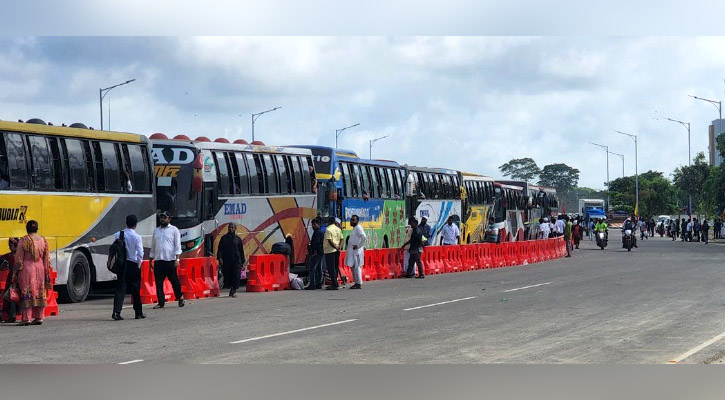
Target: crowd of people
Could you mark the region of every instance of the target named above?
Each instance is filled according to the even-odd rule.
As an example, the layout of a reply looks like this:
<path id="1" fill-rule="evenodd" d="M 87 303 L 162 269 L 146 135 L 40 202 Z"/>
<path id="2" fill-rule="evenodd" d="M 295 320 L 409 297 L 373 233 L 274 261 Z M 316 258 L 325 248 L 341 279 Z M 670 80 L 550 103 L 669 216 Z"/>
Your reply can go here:
<path id="1" fill-rule="evenodd" d="M 671 237 L 673 241 L 679 240 L 685 242 L 701 242 L 705 244 L 709 244 L 710 234 L 710 228 L 713 227 L 713 239 L 723 239 L 723 223 L 722 218 L 716 218 L 711 226 L 706 218 L 701 222 L 695 217 L 691 218 L 671 219 L 665 230 L 665 234 Z"/>

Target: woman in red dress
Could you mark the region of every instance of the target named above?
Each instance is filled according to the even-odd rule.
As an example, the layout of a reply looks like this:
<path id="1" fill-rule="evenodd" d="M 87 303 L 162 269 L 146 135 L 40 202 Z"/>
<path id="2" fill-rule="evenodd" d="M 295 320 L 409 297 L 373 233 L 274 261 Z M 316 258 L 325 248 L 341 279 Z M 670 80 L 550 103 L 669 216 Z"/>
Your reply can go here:
<path id="1" fill-rule="evenodd" d="M 46 303 L 46 290 L 50 285 L 50 273 L 49 251 L 47 241 L 38 233 L 38 221 L 31 220 L 26 225 L 27 235 L 20 240 L 16 253 L 14 281 L 17 282 L 20 293 L 20 304 L 22 319 L 18 326 L 37 325 L 42 325 Z"/>

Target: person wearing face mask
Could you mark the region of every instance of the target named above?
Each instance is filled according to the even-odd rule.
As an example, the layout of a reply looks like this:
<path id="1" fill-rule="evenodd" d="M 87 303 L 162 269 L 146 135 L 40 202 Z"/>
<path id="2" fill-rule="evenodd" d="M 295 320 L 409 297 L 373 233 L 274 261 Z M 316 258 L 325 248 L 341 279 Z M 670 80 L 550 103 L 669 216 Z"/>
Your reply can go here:
<path id="1" fill-rule="evenodd" d="M 447 218 L 447 222 L 441 230 L 442 241 L 442 245 L 456 245 L 459 243 L 460 235 L 460 231 L 458 227 L 454 222 L 453 216 Z"/>
<path id="2" fill-rule="evenodd" d="M 367 237 L 362 227 L 359 223 L 359 217 L 356 215 L 352 215 L 350 221 L 350 225 L 354 228 L 350 234 L 347 249 L 345 264 L 352 269 L 354 285 L 349 288 L 351 289 L 361 289 L 362 279 L 362 267 L 364 264 L 364 247 L 367 241 Z"/>
<path id="3" fill-rule="evenodd" d="M 154 309 L 164 308 L 165 304 L 165 296 L 163 288 L 165 278 L 169 280 L 172 286 L 179 307 L 183 307 L 185 303 L 181 289 L 181 287 L 177 272 L 182 251 L 181 248 L 180 233 L 177 227 L 170 224 L 170 215 L 165 211 L 159 215 L 160 225 L 154 230 L 149 258 L 149 265 L 154 273 L 158 302 Z"/>

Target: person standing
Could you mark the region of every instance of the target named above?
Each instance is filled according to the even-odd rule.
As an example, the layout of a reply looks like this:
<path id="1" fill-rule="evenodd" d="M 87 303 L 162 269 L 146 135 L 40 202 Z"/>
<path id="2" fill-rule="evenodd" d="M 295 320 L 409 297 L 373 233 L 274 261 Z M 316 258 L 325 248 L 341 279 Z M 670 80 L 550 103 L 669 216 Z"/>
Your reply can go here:
<path id="1" fill-rule="evenodd" d="M 142 239 L 135 231 L 138 221 L 136 215 L 128 215 L 126 218 L 126 224 L 127 228 L 123 230 L 126 253 L 126 260 L 123 266 L 117 273 L 117 280 L 112 317 L 113 320 L 123 320 L 121 313 L 127 287 L 130 287 L 134 311 L 136 320 L 146 318 L 142 311 L 142 306 L 140 294 L 140 288 L 141 274 L 140 265 L 143 261 L 144 251 Z M 118 232 L 114 237 L 119 238 Z"/>
<path id="2" fill-rule="evenodd" d="M 34 220 L 29 220 L 26 225 L 27 235 L 20 239 L 16 252 L 14 267 L 13 282 L 17 284 L 20 294 L 20 306 L 22 319 L 18 326 L 39 325 L 43 323 L 45 309 L 47 301 L 47 290 L 52 288 L 50 280 L 50 268 L 49 249 L 46 239 L 38 234 L 38 222 Z"/>
<path id="3" fill-rule="evenodd" d="M 154 273 L 158 303 L 152 308 L 156 309 L 165 308 L 164 280 L 168 279 L 172 286 L 175 297 L 178 299 L 178 306 L 183 307 L 185 303 L 182 292 L 177 272 L 180 260 L 181 250 L 180 232 L 176 227 L 170 224 L 170 215 L 165 210 L 159 215 L 160 225 L 154 230 L 149 258 L 149 264 L 151 269 Z"/>
<path id="4" fill-rule="evenodd" d="M 446 223 L 441 230 L 442 239 L 442 245 L 455 245 L 459 244 L 460 235 L 460 231 L 458 227 L 454 222 L 453 216 L 449 216 Z"/>
<path id="5" fill-rule="evenodd" d="M 557 236 L 561 236 L 564 234 L 564 230 L 566 227 L 566 222 L 565 220 L 566 216 L 559 215 L 561 216 L 557 216 L 555 223 L 555 228 Z"/>
<path id="6" fill-rule="evenodd" d="M 350 267 L 352 271 L 354 284 L 349 289 L 361 289 L 362 279 L 362 268 L 364 265 L 364 248 L 367 242 L 367 237 L 362 227 L 359 223 L 359 217 L 356 215 L 352 215 L 350 219 L 350 225 L 353 229 L 349 236 L 346 252 L 345 264 Z"/>
<path id="7" fill-rule="evenodd" d="M 422 246 L 424 247 L 428 245 L 428 240 L 430 240 L 431 234 L 431 228 L 427 223 L 427 219 L 426 217 L 422 217 L 420 223 L 418 227 L 418 230 L 422 237 Z M 406 240 L 409 239 L 408 237 Z"/>
<path id="8" fill-rule="evenodd" d="M 405 278 L 411 278 L 415 276 L 415 270 L 417 266 L 418 274 L 417 278 L 422 279 L 425 277 L 424 269 L 421 258 L 421 254 L 423 245 L 422 235 L 419 228 L 417 220 L 415 218 L 411 218 L 410 222 L 409 222 L 412 228 L 410 238 L 401 247 L 401 249 L 408 247 L 410 256 L 408 266 L 406 270 Z"/>
<path id="9" fill-rule="evenodd" d="M 683 219 L 682 217 L 680 226 L 681 232 L 681 240 L 683 243 L 686 239 L 687 235 L 687 223 L 684 217 Z"/>
<path id="10" fill-rule="evenodd" d="M 308 246 L 309 278 L 309 283 L 305 290 L 314 290 L 322 288 L 323 271 L 322 270 L 323 247 L 324 235 L 321 230 L 321 221 L 317 218 L 312 220 L 313 235 Z"/>
<path id="11" fill-rule="evenodd" d="M 541 239 L 548 239 L 551 235 L 551 227 L 550 222 L 548 217 L 544 217 L 540 225 Z M 489 224 L 490 222 L 490 217 L 489 219 Z"/>
<path id="12" fill-rule="evenodd" d="M 701 227 L 702 235 L 702 241 L 706 244 L 708 244 L 709 240 L 709 229 L 710 227 L 708 221 L 704 219 Z"/>
<path id="13" fill-rule="evenodd" d="M 408 222 L 405 228 L 404 237 L 403 243 L 407 243 L 409 241 L 413 230 L 411 221 L 415 220 L 415 217 L 409 217 Z M 403 258 L 403 271 L 407 271 L 409 263 L 409 245 L 403 245 L 402 247 L 404 251 Z"/>
<path id="14" fill-rule="evenodd" d="M 573 225 L 572 223 L 573 228 L 572 232 L 573 238 L 573 242 L 576 249 L 579 249 L 579 246 L 581 238 L 581 225 L 578 220 L 575 219 Z"/>
<path id="15" fill-rule="evenodd" d="M 700 236 L 701 226 L 700 222 L 697 218 L 693 218 L 693 237 L 698 243 L 700 240 Z"/>
<path id="16" fill-rule="evenodd" d="M 327 290 L 339 290 L 338 276 L 339 262 L 339 257 L 343 241 L 341 229 L 336 226 L 335 222 L 335 217 L 328 217 L 328 224 L 324 236 L 323 251 L 325 255 L 325 262 L 329 276 L 331 281 L 331 285 L 327 287 Z"/>
<path id="17" fill-rule="evenodd" d="M 484 242 L 489 243 L 499 243 L 499 229 L 495 221 L 494 217 L 489 217 L 488 221 L 488 225 L 486 230 L 484 234 Z"/>
<path id="18" fill-rule="evenodd" d="M 15 261 L 19 238 L 8 238 L 8 247 L 10 252 L 0 257 L 0 272 L 6 269 L 7 275 L 4 286 L 5 287 L 0 288 L 0 301 L 2 301 L 2 308 L 0 311 L 0 322 L 11 323 L 16 322 L 16 303 L 5 298 L 5 294 L 10 288 L 13 278 Z"/>
<path id="19" fill-rule="evenodd" d="M 714 239 L 719 239 L 720 237 L 720 231 L 722 227 L 722 223 L 720 219 L 721 218 L 716 218 L 713 225 L 714 231 Z"/>
<path id="20" fill-rule="evenodd" d="M 218 263 L 222 266 L 224 275 L 224 285 L 230 287 L 229 296 L 236 298 L 236 292 L 240 285 L 242 269 L 246 260 L 244 250 L 243 242 L 240 237 L 236 234 L 236 223 L 230 222 L 228 225 L 228 231 L 220 240 L 217 252 Z"/>
<path id="21" fill-rule="evenodd" d="M 571 257 L 572 237 L 572 224 L 569 220 L 568 216 L 564 216 L 565 225 L 563 233 L 566 246 L 567 253 L 566 257 Z"/>

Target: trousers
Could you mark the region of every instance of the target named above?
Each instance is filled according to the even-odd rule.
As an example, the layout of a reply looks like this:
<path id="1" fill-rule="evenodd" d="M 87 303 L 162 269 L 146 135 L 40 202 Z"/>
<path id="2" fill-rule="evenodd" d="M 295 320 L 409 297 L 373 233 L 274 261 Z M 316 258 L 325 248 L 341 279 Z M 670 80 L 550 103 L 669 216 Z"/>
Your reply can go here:
<path id="1" fill-rule="evenodd" d="M 309 285 L 315 287 L 321 287 L 323 283 L 322 255 L 317 254 L 310 256 L 309 279 Z"/>
<path id="2" fill-rule="evenodd" d="M 339 250 L 334 252 L 325 254 L 325 261 L 328 273 L 330 277 L 331 281 L 331 287 L 339 287 L 338 279 L 339 259 L 340 254 Z"/>
<path id="3" fill-rule="evenodd" d="M 133 261 L 126 260 L 126 261 L 122 269 L 118 271 L 114 302 L 113 312 L 116 314 L 120 314 L 123 304 L 127 288 L 129 288 L 131 292 L 133 307 L 136 315 L 142 315 L 142 306 L 140 292 L 141 270 L 140 272 L 139 264 Z"/>
<path id="4" fill-rule="evenodd" d="M 172 286 L 174 294 L 177 300 L 182 297 L 181 287 L 177 272 L 177 269 L 174 261 L 154 260 L 154 274 L 156 287 L 156 291 L 159 305 L 165 305 L 164 282 L 167 277 Z"/>
<path id="5" fill-rule="evenodd" d="M 409 262 L 408 267 L 406 271 L 406 276 L 411 276 L 415 275 L 415 268 L 417 265 L 418 276 L 424 276 L 424 270 L 423 265 L 421 259 L 421 252 L 415 253 L 410 253 L 409 257 Z"/>

